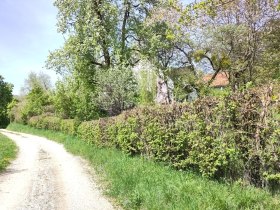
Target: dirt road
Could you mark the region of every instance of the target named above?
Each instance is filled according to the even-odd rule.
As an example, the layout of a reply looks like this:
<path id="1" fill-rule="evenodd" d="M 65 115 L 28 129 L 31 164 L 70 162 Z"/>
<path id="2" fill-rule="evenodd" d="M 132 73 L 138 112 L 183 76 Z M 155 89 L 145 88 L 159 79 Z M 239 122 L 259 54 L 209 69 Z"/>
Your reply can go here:
<path id="1" fill-rule="evenodd" d="M 11 132 L 2 129 L 0 132 L 7 136 L 15 141 L 19 148 L 19 153 L 17 158 L 8 168 L 4 173 L 0 174 L 0 210 L 56 210 L 109 210 L 114 208 L 102 195 L 95 182 L 93 181 L 90 169 L 85 161 L 68 153 L 62 145 L 44 138 L 26 134 Z"/>

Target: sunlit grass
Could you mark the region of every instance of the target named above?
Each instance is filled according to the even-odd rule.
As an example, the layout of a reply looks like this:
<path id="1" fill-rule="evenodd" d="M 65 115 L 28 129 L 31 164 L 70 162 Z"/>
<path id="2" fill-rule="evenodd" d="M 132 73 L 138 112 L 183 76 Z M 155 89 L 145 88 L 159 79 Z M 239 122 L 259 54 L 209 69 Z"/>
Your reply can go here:
<path id="1" fill-rule="evenodd" d="M 17 152 L 17 147 L 15 143 L 13 141 L 1 134 L 0 135 L 0 172 L 4 170 L 16 156 Z"/>

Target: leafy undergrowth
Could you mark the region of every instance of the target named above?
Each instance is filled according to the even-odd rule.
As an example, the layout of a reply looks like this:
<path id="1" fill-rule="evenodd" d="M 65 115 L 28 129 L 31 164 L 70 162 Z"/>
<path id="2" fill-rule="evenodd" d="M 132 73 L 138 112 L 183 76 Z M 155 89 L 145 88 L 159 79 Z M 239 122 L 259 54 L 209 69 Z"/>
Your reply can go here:
<path id="1" fill-rule="evenodd" d="M 17 152 L 17 147 L 15 143 L 13 141 L 1 134 L 0 135 L 0 172 L 4 170 L 16 156 Z"/>
<path id="2" fill-rule="evenodd" d="M 101 181 L 106 187 L 106 194 L 114 198 L 126 209 L 208 209 L 280 209 L 280 195 L 272 195 L 264 190 L 251 187 L 243 187 L 237 184 L 228 184 L 216 182 L 202 177 L 190 172 L 176 171 L 166 166 L 138 157 L 131 157 L 117 150 L 105 148 L 96 148 L 75 137 L 56 132 L 36 129 L 27 126 L 16 124 L 12 124 L 7 128 L 10 130 L 29 133 L 49 138 L 55 140 L 64 144 L 67 150 L 74 154 L 79 155 L 90 161 L 99 177 L 103 177 Z"/>

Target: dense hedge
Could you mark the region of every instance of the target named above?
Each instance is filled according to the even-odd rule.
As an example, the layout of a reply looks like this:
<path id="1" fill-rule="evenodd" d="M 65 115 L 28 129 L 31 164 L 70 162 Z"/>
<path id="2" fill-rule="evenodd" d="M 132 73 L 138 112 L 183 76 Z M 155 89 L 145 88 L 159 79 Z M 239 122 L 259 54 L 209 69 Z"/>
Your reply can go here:
<path id="1" fill-rule="evenodd" d="M 278 186 L 280 179 L 280 122 L 279 95 L 278 91 L 273 92 L 271 87 L 240 92 L 222 98 L 206 98 L 200 99 L 191 104 L 174 104 L 170 106 L 146 107 L 139 108 L 125 112 L 117 117 L 100 119 L 95 121 L 83 122 L 77 127 L 74 120 L 60 120 L 54 117 L 34 117 L 29 120 L 29 124 L 36 127 L 63 131 L 69 133 L 78 135 L 88 143 L 100 146 L 112 146 L 120 149 L 132 155 L 142 155 L 148 158 L 169 163 L 179 169 L 189 169 L 196 170 L 209 177 L 238 180 L 258 186 Z"/>
<path id="2" fill-rule="evenodd" d="M 79 126 L 80 122 L 76 120 L 72 119 L 61 119 L 57 117 L 53 116 L 40 115 L 42 116 L 37 116 L 31 117 L 28 121 L 28 125 L 30 125 L 30 126 L 42 129 L 47 129 L 51 130 L 64 132 L 64 133 L 72 135 L 76 135 L 78 126 Z"/>

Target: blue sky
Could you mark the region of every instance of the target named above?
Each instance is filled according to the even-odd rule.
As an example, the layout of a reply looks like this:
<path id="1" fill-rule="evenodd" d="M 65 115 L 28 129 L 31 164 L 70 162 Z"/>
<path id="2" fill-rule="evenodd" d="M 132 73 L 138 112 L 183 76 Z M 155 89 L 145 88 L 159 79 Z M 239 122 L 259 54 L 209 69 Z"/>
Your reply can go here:
<path id="1" fill-rule="evenodd" d="M 56 18 L 57 10 L 52 4 L 52 0 L 0 0 L 0 73 L 5 79 L 5 81 L 12 83 L 14 86 L 14 94 L 18 94 L 20 89 L 23 84 L 25 79 L 30 71 L 38 72 L 43 70 L 49 51 L 60 47 L 63 43 L 63 37 L 56 32 Z M 44 70 L 51 76 L 54 81 L 56 77 L 54 72 L 48 70 Z"/>
<path id="2" fill-rule="evenodd" d="M 63 45 L 63 39 L 62 35 L 57 33 L 56 28 L 56 17 L 57 11 L 53 4 L 53 0 L 0 0 L 0 73 L 5 79 L 5 81 L 12 83 L 14 86 L 13 94 L 19 94 L 20 89 L 24 83 L 24 79 L 27 78 L 28 73 L 32 71 L 37 72 L 43 71 L 51 76 L 54 83 L 57 77 L 53 71 L 44 69 L 45 62 L 50 51 L 58 48 Z M 193 0 L 181 0 L 185 3 L 191 2 Z"/>

